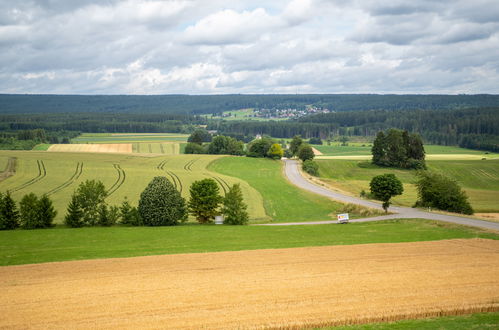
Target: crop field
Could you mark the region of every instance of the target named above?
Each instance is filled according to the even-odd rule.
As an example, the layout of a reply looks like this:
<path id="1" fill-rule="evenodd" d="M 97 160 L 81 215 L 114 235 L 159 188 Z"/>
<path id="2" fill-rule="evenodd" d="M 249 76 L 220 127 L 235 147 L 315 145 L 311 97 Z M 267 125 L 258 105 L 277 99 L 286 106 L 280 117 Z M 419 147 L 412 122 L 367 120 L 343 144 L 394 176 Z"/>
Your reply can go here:
<path id="1" fill-rule="evenodd" d="M 107 144 L 101 143 L 103 144 L 54 144 L 49 147 L 46 151 L 55 152 L 78 152 L 101 153 L 132 153 L 132 144 L 119 144 L 115 143 L 111 144 Z"/>
<path id="2" fill-rule="evenodd" d="M 404 243 L 374 244 L 301 248 L 155 256 L 119 259 L 108 259 L 0 267 L 0 314 L 0 328 L 164 328 L 179 329 L 192 328 L 215 329 L 292 327 L 297 328 L 352 324 L 484 312 L 499 311 L 499 241 L 478 239 Z"/>
<path id="3" fill-rule="evenodd" d="M 108 190 L 108 203 L 112 205 L 119 205 L 126 196 L 135 205 L 138 201 L 140 194 L 153 177 L 162 175 L 167 177 L 177 188 L 184 197 L 188 198 L 190 186 L 194 181 L 209 177 L 215 179 L 219 184 L 222 195 L 233 183 L 240 183 L 245 198 L 249 206 L 248 211 L 252 219 L 267 219 L 263 206 L 261 194 L 247 183 L 239 179 L 208 171 L 206 166 L 221 156 L 205 155 L 148 156 L 144 154 L 117 154 L 33 152 L 0 151 L 0 157 L 6 158 L 16 158 L 17 164 L 16 174 L 0 182 L 0 191 L 10 191 L 15 199 L 19 201 L 26 193 L 33 192 L 39 195 L 46 194 L 51 197 L 58 212 L 56 222 L 61 223 L 72 193 L 80 183 L 88 179 L 97 179 L 102 181 Z"/>
<path id="4" fill-rule="evenodd" d="M 499 212 L 499 160 L 430 160 L 426 162 L 429 169 L 439 172 L 456 180 L 463 188 L 469 196 L 471 204 L 477 212 Z M 367 161 L 355 160 L 318 160 L 320 175 L 327 182 L 345 191 L 358 196 L 361 190 L 369 191 L 369 182 L 374 176 L 386 173 L 394 173 L 404 184 L 404 195 L 393 198 L 394 202 L 401 205 L 412 206 L 417 198 L 417 193 L 413 183 L 416 179 L 415 171 L 380 167 L 371 164 Z"/>
<path id="5" fill-rule="evenodd" d="M 189 135 L 184 134 L 164 133 L 120 133 L 112 134 L 84 133 L 76 138 L 72 139 L 72 143 L 121 143 L 144 142 L 186 142 Z"/>

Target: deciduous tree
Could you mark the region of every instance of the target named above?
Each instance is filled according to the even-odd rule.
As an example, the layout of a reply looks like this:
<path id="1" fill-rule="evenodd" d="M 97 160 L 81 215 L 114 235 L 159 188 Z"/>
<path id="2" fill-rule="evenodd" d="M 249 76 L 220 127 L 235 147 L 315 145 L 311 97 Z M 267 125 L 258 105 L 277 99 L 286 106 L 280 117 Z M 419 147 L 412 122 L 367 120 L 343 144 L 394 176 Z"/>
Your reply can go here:
<path id="1" fill-rule="evenodd" d="M 195 216 L 197 221 L 201 223 L 206 223 L 211 222 L 218 213 L 218 208 L 223 198 L 219 194 L 219 188 L 217 184 L 213 179 L 208 178 L 203 180 L 195 181 L 190 188 L 190 199 L 188 204 L 190 213 Z"/>
<path id="2" fill-rule="evenodd" d="M 390 199 L 394 196 L 403 194 L 403 186 L 401 181 L 393 174 L 384 174 L 376 176 L 371 180 L 370 184 L 371 194 L 377 199 L 383 201 L 382 206 L 386 213 L 390 204 Z"/>

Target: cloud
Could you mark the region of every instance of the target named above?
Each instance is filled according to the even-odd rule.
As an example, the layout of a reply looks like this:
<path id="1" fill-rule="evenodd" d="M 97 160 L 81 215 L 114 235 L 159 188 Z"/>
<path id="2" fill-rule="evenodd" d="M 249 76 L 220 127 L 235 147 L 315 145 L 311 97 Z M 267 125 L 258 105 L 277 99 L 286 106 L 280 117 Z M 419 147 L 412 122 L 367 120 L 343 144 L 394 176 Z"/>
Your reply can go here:
<path id="1" fill-rule="evenodd" d="M 400 0 L 277 0 L 273 1 L 225 0 L 105 0 L 46 0 L 0 1 L 0 93 L 166 94 L 171 93 L 207 94 L 218 93 L 342 93 L 357 92 L 380 93 L 499 93 L 499 21 L 499 2 L 492 0 L 421 1 L 411 2 Z"/>

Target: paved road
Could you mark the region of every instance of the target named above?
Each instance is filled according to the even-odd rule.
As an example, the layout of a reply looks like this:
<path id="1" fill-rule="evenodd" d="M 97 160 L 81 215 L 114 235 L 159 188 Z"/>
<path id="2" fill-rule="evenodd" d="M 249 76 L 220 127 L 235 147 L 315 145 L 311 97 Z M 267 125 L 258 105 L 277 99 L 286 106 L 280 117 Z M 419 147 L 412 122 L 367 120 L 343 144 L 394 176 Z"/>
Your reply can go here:
<path id="1" fill-rule="evenodd" d="M 421 218 L 442 221 L 494 230 L 499 231 L 499 223 L 478 220 L 470 218 L 446 215 L 428 212 L 418 209 L 394 206 L 390 208 L 390 212 L 396 213 L 391 215 L 351 220 L 349 222 L 360 222 L 375 221 L 398 218 Z M 382 210 L 381 204 L 374 202 L 338 193 L 312 183 L 304 178 L 298 169 L 299 163 L 295 160 L 285 160 L 285 173 L 290 182 L 303 189 L 344 203 L 351 203 Z M 282 225 L 319 224 L 336 223 L 335 219 L 330 221 L 323 221 L 296 223 L 286 223 L 266 224 L 269 225 Z"/>

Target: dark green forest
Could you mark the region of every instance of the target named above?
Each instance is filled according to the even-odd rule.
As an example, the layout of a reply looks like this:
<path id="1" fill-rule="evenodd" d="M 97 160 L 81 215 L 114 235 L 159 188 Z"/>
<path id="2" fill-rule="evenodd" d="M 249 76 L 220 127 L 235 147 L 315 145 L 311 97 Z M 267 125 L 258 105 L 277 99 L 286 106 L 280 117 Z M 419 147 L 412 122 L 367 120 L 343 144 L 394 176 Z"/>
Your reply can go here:
<path id="1" fill-rule="evenodd" d="M 247 108 L 288 108 L 303 109 L 308 105 L 324 108 L 337 112 L 359 110 L 377 110 L 447 109 L 499 106 L 499 95 L 389 95 L 367 94 L 346 94 L 254 95 L 90 95 L 42 95 L 0 94 L 0 113 L 81 113 L 85 112 L 114 113 L 167 113 L 216 114 L 226 111 Z"/>

